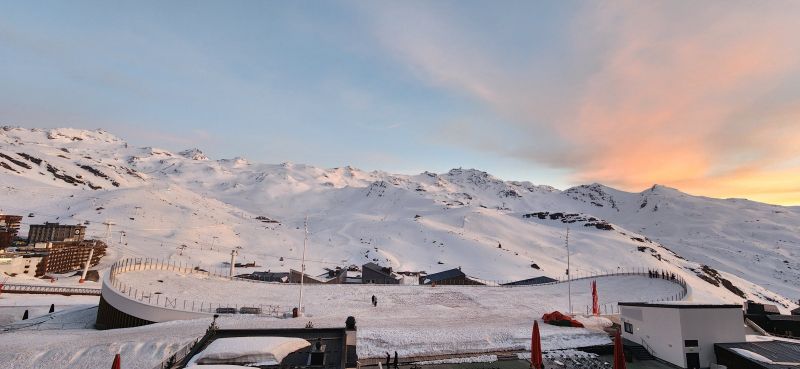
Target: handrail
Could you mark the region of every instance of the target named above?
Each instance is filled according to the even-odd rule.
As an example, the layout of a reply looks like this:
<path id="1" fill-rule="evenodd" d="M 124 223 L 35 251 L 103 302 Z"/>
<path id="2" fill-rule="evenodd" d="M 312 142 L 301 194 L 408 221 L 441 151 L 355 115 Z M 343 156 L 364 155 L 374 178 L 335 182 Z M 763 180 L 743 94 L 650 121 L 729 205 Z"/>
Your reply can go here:
<path id="1" fill-rule="evenodd" d="M 653 349 L 647 343 L 643 337 L 640 337 L 641 342 L 643 346 L 648 352 L 651 355 L 655 357 L 658 357 Z"/>
<path id="2" fill-rule="evenodd" d="M 90 295 L 99 296 L 102 289 L 96 288 L 77 287 L 59 286 L 33 285 L 23 284 L 7 284 L 0 284 L 0 291 L 7 293 L 19 293 L 42 294 L 58 294 L 81 295 Z"/>

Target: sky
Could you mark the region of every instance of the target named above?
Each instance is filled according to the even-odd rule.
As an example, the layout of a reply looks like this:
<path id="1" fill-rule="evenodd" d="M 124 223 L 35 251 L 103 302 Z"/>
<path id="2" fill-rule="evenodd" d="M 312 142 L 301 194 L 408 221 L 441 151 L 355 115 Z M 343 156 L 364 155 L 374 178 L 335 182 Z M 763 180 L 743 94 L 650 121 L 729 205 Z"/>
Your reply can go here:
<path id="1" fill-rule="evenodd" d="M 800 24 L 799 1 L 500 1 L 119 1 L 0 1 L 0 124 L 28 127 L 103 128 L 137 145 L 179 150 L 196 146 L 213 158 L 243 157 L 265 163 L 295 162 L 327 167 L 351 166 L 397 173 L 443 172 L 455 167 L 478 168 L 506 180 L 527 180 L 560 188 L 595 182 L 630 191 L 640 191 L 657 183 L 701 196 L 746 198 L 783 205 L 800 205 Z"/>

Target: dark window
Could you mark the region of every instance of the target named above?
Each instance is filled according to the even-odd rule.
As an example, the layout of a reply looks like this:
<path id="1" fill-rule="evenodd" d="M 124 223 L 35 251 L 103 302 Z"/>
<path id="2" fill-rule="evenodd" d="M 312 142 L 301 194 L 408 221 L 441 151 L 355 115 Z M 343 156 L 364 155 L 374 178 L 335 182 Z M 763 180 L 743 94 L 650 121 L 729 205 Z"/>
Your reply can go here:
<path id="1" fill-rule="evenodd" d="M 624 323 L 624 328 L 625 332 L 629 333 L 633 333 L 633 327 L 631 323 L 625 322 Z"/>
<path id="2" fill-rule="evenodd" d="M 699 345 L 698 340 L 685 340 L 684 342 L 684 346 L 687 347 L 698 347 Z"/>

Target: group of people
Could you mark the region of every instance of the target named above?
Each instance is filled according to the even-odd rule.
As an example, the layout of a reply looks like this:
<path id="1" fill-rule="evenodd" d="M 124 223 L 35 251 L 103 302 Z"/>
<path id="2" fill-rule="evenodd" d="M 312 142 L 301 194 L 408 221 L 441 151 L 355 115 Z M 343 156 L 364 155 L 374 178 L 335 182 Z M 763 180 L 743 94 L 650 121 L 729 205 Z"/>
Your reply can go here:
<path id="1" fill-rule="evenodd" d="M 676 279 L 676 275 L 673 273 L 663 271 L 653 270 L 648 270 L 649 277 L 652 278 L 659 278 L 663 279 L 674 280 Z"/>
<path id="2" fill-rule="evenodd" d="M 398 355 L 397 351 L 395 351 L 394 354 L 394 361 L 393 365 L 395 369 L 397 369 L 399 364 Z M 386 355 L 386 362 L 385 366 L 387 369 L 391 367 L 390 359 L 391 359 L 389 352 L 387 352 Z"/>

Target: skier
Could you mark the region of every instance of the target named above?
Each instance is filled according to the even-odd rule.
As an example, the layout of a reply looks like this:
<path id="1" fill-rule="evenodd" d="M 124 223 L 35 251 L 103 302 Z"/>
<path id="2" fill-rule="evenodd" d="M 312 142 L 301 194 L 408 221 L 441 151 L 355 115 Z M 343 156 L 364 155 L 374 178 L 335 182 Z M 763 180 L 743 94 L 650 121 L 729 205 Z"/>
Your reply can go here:
<path id="1" fill-rule="evenodd" d="M 377 299 L 375 295 L 373 295 L 372 298 L 372 303 L 375 308 L 377 305 Z"/>
<path id="2" fill-rule="evenodd" d="M 387 369 L 390 368 L 390 360 L 391 358 L 389 352 L 386 352 L 386 367 Z"/>
<path id="3" fill-rule="evenodd" d="M 399 362 L 397 350 L 396 352 L 395 350 L 394 355 L 394 365 L 395 369 L 398 369 Z"/>

